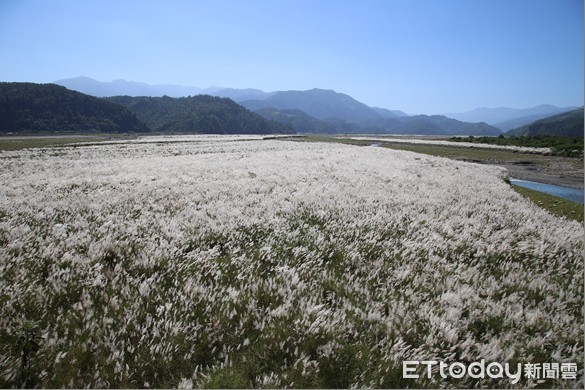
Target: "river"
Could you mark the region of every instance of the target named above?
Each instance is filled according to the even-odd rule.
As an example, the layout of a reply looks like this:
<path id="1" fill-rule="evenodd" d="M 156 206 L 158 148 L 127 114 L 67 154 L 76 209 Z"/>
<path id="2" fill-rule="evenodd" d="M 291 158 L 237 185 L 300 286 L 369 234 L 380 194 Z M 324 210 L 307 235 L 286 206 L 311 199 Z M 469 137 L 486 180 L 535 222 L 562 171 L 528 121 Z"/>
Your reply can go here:
<path id="1" fill-rule="evenodd" d="M 529 181 L 510 178 L 511 185 L 512 184 L 531 189 L 551 195 L 563 198 L 579 204 L 584 204 L 584 189 L 579 189 L 547 184 Z"/>

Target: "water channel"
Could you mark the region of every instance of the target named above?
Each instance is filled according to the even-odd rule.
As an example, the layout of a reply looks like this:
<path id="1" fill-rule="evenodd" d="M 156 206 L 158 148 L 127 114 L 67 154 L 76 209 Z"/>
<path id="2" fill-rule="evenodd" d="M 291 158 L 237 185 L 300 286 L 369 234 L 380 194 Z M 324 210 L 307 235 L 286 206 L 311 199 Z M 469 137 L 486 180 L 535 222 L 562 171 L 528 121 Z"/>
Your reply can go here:
<path id="1" fill-rule="evenodd" d="M 516 179 L 510 178 L 511 185 L 512 184 L 531 189 L 551 195 L 563 198 L 579 204 L 584 204 L 584 189 L 579 189 L 561 186 L 547 184 Z"/>

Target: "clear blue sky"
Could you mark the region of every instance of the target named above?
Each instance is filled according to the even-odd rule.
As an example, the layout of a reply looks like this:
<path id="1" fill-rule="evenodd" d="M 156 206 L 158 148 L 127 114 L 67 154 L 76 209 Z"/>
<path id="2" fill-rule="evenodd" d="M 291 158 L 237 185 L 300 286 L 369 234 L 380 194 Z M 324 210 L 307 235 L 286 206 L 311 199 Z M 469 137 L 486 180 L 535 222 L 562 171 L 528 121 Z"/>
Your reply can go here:
<path id="1" fill-rule="evenodd" d="M 0 0 L 0 81 L 48 82 L 84 75 L 104 82 L 122 78 L 152 84 L 167 83 L 202 87 L 217 86 L 240 88 L 252 87 L 268 91 L 318 88 L 333 89 L 350 95 L 366 104 L 415 113 L 461 112 L 478 107 L 507 107 L 522 108 L 547 103 L 559 106 L 582 105 L 584 94 L 584 13 L 582 0 L 330 0 L 202 0 L 174 1 Z"/>

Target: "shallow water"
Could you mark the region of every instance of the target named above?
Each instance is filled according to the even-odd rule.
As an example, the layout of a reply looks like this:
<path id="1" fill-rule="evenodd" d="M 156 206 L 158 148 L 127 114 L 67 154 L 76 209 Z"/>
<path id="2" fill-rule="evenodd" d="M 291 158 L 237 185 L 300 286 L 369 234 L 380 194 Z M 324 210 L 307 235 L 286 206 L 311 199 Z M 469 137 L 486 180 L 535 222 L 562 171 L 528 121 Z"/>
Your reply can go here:
<path id="1" fill-rule="evenodd" d="M 572 188 L 529 181 L 510 178 L 510 182 L 516 185 L 563 198 L 579 204 L 584 204 L 584 190 Z"/>

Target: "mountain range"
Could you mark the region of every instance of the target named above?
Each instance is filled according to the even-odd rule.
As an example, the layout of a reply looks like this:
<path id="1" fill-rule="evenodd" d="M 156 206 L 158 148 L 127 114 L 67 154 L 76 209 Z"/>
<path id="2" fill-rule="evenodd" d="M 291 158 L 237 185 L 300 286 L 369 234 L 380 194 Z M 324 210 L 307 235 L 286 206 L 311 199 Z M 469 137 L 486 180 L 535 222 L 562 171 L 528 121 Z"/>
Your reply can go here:
<path id="1" fill-rule="evenodd" d="M 384 115 L 363 103 L 359 102 L 348 95 L 329 90 L 317 89 L 306 90 L 308 91 L 280 91 L 260 100 L 249 100 L 239 102 L 245 107 L 253 111 L 263 108 L 274 108 L 279 110 L 286 109 L 298 109 L 313 117 L 323 120 L 331 120 L 337 118 L 352 122 L 361 122 L 382 119 L 389 116 Z M 395 117 L 395 115 L 389 112 L 390 117 Z"/>
<path id="2" fill-rule="evenodd" d="M 188 91 L 196 93 L 229 98 L 237 102 L 251 111 L 256 112 L 268 119 L 290 126 L 298 133 L 324 132 L 348 133 L 435 134 L 464 135 L 501 135 L 501 130 L 484 123 L 474 124 L 463 122 L 442 116 L 419 116 L 411 117 L 401 111 L 369 106 L 345 94 L 317 88 L 305 91 L 284 91 L 266 92 L 256 89 L 239 89 L 212 87 L 204 90 L 193 87 Z M 75 88 L 82 92 L 102 97 L 108 90 L 110 95 L 153 96 L 180 91 L 180 86 L 174 86 L 153 86 L 143 83 L 117 81 L 110 83 L 103 83 L 87 78 L 76 78 L 56 82 L 59 84 Z"/>
<path id="3" fill-rule="evenodd" d="M 0 83 L 0 133 L 10 134 L 87 133 L 148 133 L 153 131 L 164 133 L 262 134 L 289 133 L 294 132 L 290 127 L 267 119 L 242 107 L 230 99 L 203 95 L 184 98 L 158 97 L 128 97 L 100 98 L 75 91 L 53 84 L 15 83 Z"/>
<path id="4" fill-rule="evenodd" d="M 77 77 L 75 78 L 65 79 L 53 82 L 55 84 L 60 85 L 72 90 L 98 97 L 106 97 L 123 95 L 134 96 L 162 96 L 181 97 L 200 94 L 205 92 L 201 88 L 173 85 L 169 84 L 151 85 L 141 82 L 128 81 L 121 79 L 110 82 L 102 82 L 86 77 Z"/>
<path id="5" fill-rule="evenodd" d="M 332 121 L 339 125 L 339 119 L 346 120 L 345 127 L 354 128 L 353 123 L 389 118 L 408 117 L 403 111 L 368 106 L 344 94 L 339 94 L 332 91 L 317 89 L 306 91 L 278 91 L 268 92 L 251 88 L 241 89 L 217 87 L 202 88 L 191 86 L 182 86 L 169 84 L 151 85 L 141 82 L 118 80 L 110 82 L 102 82 L 86 77 L 77 77 L 56 81 L 55 83 L 80 92 L 99 97 L 124 96 L 153 96 L 185 97 L 201 94 L 229 98 L 254 111 L 262 110 L 266 117 L 268 108 L 284 111 L 289 110 L 300 110 L 318 120 Z M 463 122 L 477 123 L 484 122 L 504 132 L 552 115 L 568 111 L 577 107 L 558 107 L 547 104 L 525 109 L 517 109 L 504 107 L 492 108 L 481 108 L 461 113 L 448 113 L 443 116 Z M 496 133 L 493 129 L 489 128 L 490 133 Z M 280 115 L 276 120 L 286 118 Z"/>
<path id="6" fill-rule="evenodd" d="M 149 131 L 177 133 L 222 133 L 227 134 L 244 133 L 359 133 L 382 134 L 498 136 L 502 134 L 501 130 L 485 122 L 472 123 L 440 115 L 420 115 L 410 116 L 401 111 L 368 106 L 346 94 L 324 89 L 266 92 L 256 89 L 238 89 L 214 87 L 206 89 L 173 85 L 157 85 L 119 80 L 109 83 L 98 82 L 87 77 L 60 81 L 70 87 L 91 92 L 94 96 L 52 84 L 14 83 L 3 83 L 0 93 L 0 132 L 51 132 L 55 131 L 106 132 L 140 132 Z M 540 106 L 531 110 L 495 109 L 480 109 L 466 114 L 467 116 L 494 121 L 505 119 L 512 121 L 560 109 L 553 106 Z M 579 118 L 554 125 L 557 133 L 566 127 L 579 122 Z M 186 97 L 171 97 L 170 95 L 183 95 L 189 93 Z M 547 132 L 546 126 L 536 132 Z M 521 117 L 509 119 L 515 113 Z"/>
<path id="7" fill-rule="evenodd" d="M 262 115 L 266 118 L 290 125 L 299 133 L 323 132 L 330 133 L 370 133 L 393 134 L 432 135 L 499 135 L 502 131 L 485 123 L 468 123 L 438 115 L 429 116 L 425 115 L 409 116 L 400 111 L 395 111 L 371 107 L 354 99 L 350 96 L 330 90 L 314 89 L 305 91 L 280 91 L 262 99 L 250 100 L 239 102 L 245 107 Z"/>
<path id="8" fill-rule="evenodd" d="M 577 107 L 558 107 L 547 104 L 543 104 L 535 107 L 524 109 L 516 109 L 504 107 L 492 108 L 479 108 L 469 111 L 461 113 L 450 113 L 444 114 L 448 117 L 468 122 L 484 122 L 494 126 L 505 132 L 505 131 L 528 124 L 536 120 L 575 109 Z"/>
<path id="9" fill-rule="evenodd" d="M 204 89 L 192 86 L 183 86 L 171 84 L 165 84 L 151 85 L 143 82 L 129 81 L 121 79 L 115 80 L 111 82 L 103 82 L 87 77 L 81 77 L 59 80 L 54 82 L 54 84 L 61 85 L 69 89 L 98 97 L 127 96 L 137 96 L 160 97 L 164 96 L 175 97 L 187 97 L 201 94 L 229 98 L 237 102 L 248 100 L 265 98 L 273 94 L 256 89 L 240 89 L 217 87 L 211 87 Z"/>
<path id="10" fill-rule="evenodd" d="M 576 138 L 582 138 L 584 135 L 584 109 L 582 107 L 577 109 L 537 120 L 529 124 L 508 131 L 505 135 L 508 136 L 529 136 L 552 135 L 566 136 Z"/>

